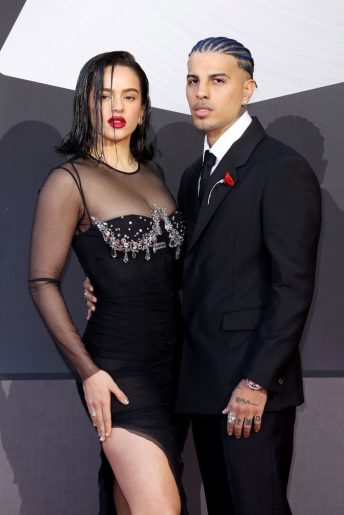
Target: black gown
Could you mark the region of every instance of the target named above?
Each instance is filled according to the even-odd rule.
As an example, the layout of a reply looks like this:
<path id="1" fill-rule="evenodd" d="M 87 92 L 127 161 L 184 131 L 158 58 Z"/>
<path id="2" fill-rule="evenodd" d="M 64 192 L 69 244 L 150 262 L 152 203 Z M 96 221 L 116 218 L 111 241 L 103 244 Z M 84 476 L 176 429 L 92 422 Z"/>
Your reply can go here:
<path id="1" fill-rule="evenodd" d="M 91 160 L 69 162 L 53 172 L 56 181 L 67 181 L 56 176 L 61 173 L 71 177 L 82 200 L 83 212 L 71 241 L 84 272 L 89 277 L 98 300 L 96 308 L 81 339 L 70 319 L 53 320 L 54 304 L 61 302 L 61 298 L 57 299 L 47 297 L 54 290 L 56 296 L 57 277 L 51 277 L 51 271 L 41 272 L 44 259 L 36 259 L 40 249 L 33 248 L 30 278 L 33 297 L 45 321 L 65 355 L 77 371 L 79 378 L 79 392 L 83 396 L 81 381 L 99 369 L 107 371 L 129 399 L 129 405 L 123 405 L 112 395 L 111 404 L 112 426 L 125 428 L 156 443 L 165 453 L 168 459 L 182 498 L 183 513 L 186 513 L 185 499 L 181 483 L 180 443 L 177 436 L 177 421 L 173 412 L 176 389 L 176 382 L 181 340 L 180 328 L 181 313 L 178 292 L 178 260 L 184 236 L 184 223 L 170 196 L 152 166 L 140 167 L 137 172 L 126 174 L 114 170 L 110 178 L 116 189 L 122 189 L 131 199 L 132 191 L 141 191 L 142 186 L 157 189 L 156 199 L 163 203 L 151 205 L 149 216 L 146 209 L 139 215 L 140 206 L 131 209 L 137 214 L 128 213 L 105 219 L 94 214 L 86 198 L 90 196 L 87 189 L 96 173 L 106 178 L 113 171 L 108 166 Z M 39 239 L 39 218 L 44 215 L 45 207 L 38 208 L 34 227 L 33 246 Z M 110 509 L 103 506 L 100 513 L 111 513 Z M 112 487 L 106 494 L 112 498 Z M 56 186 L 52 178 L 51 191 Z M 105 179 L 104 188 L 110 184 Z M 52 309 L 46 308 L 48 301 Z M 47 231 L 43 223 L 41 229 Z"/>

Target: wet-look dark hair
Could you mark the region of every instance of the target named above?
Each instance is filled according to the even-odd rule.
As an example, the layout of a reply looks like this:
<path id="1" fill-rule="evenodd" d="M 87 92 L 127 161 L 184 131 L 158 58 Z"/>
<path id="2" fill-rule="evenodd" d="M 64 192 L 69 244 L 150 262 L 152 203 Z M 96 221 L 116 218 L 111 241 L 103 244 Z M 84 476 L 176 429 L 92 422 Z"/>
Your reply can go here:
<path id="1" fill-rule="evenodd" d="M 101 142 L 99 146 L 99 137 L 102 133 L 102 115 L 101 102 L 102 104 L 104 70 L 110 66 L 113 72 L 114 67 L 118 65 L 130 68 L 139 78 L 143 110 L 142 123 L 136 128 L 131 137 L 130 144 L 130 149 L 133 156 L 137 161 L 142 162 L 150 160 L 154 154 L 150 143 L 148 133 L 151 110 L 148 79 L 144 71 L 129 52 L 123 51 L 114 51 L 97 55 L 88 61 L 81 70 L 77 82 L 74 99 L 74 113 L 71 131 L 65 136 L 57 150 L 65 154 L 86 158 L 91 152 L 94 157 L 101 160 L 103 155 Z M 89 105 L 91 89 L 92 90 L 94 110 L 91 117 Z"/>

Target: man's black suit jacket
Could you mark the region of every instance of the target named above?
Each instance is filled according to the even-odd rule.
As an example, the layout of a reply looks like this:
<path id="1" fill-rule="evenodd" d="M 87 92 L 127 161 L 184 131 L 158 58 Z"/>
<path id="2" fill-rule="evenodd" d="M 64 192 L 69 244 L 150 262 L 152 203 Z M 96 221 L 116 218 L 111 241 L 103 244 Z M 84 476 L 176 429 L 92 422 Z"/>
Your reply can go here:
<path id="1" fill-rule="evenodd" d="M 242 378 L 247 377 L 268 389 L 269 395 L 266 410 L 275 410 L 303 403 L 303 392 L 299 344 L 313 293 L 317 250 L 321 218 L 320 186 L 310 166 L 297 152 L 267 135 L 257 119 L 253 118 L 252 122 L 239 140 L 235 142 L 212 174 L 202 205 L 198 206 L 198 184 L 201 162 L 201 158 L 185 171 L 181 183 L 178 199 L 187 224 L 187 245 L 184 263 L 183 295 L 185 334 L 177 406 L 179 412 L 210 414 L 220 413 L 226 406 L 233 390 Z M 234 182 L 233 186 L 222 183 L 213 186 L 225 176 L 228 171 Z"/>

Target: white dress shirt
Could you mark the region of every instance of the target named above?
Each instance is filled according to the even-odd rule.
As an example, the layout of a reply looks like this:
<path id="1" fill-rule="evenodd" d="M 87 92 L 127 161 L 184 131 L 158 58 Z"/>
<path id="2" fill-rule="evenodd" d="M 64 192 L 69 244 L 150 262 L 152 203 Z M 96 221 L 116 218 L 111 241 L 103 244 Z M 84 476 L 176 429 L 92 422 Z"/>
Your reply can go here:
<path id="1" fill-rule="evenodd" d="M 205 136 L 203 154 L 203 159 L 206 150 L 210 150 L 210 152 L 215 155 L 216 159 L 215 163 L 211 170 L 210 175 L 213 173 L 218 164 L 230 148 L 242 135 L 246 130 L 253 120 L 247 111 L 245 111 L 236 122 L 225 131 L 211 147 L 210 147 L 208 143 L 207 136 Z"/>

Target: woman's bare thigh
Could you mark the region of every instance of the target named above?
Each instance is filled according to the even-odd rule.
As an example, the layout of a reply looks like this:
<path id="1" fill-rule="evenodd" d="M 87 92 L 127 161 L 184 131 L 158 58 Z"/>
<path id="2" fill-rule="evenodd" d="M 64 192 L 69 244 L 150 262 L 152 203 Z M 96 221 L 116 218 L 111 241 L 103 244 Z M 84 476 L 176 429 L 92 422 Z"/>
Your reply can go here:
<path id="1" fill-rule="evenodd" d="M 103 444 L 103 448 L 121 489 L 129 505 L 132 515 L 178 515 L 181 509 L 179 492 L 166 455 L 160 447 L 149 439 L 122 428 L 112 428 L 111 436 Z"/>

